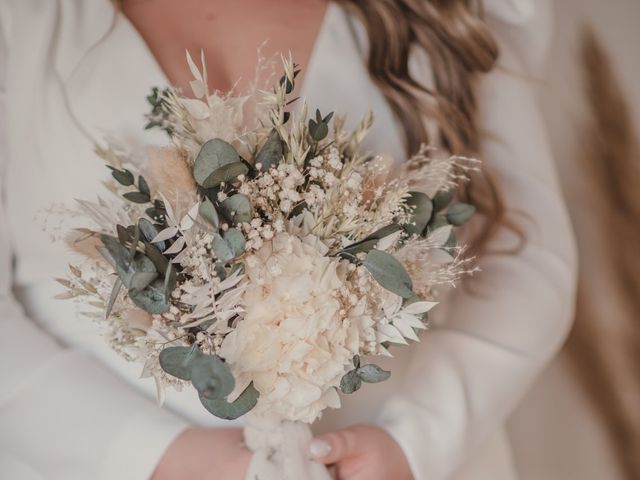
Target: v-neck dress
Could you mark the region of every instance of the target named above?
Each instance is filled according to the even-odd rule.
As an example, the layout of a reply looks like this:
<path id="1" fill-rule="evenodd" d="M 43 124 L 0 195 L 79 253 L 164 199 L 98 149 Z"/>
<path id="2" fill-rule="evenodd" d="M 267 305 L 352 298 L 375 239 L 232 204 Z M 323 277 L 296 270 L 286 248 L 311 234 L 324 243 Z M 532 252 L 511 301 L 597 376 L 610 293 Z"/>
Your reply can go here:
<path id="1" fill-rule="evenodd" d="M 194 394 L 169 392 L 164 408 L 156 406 L 153 380 L 139 379 L 141 366 L 125 362 L 100 338 L 100 326 L 79 314 L 77 305 L 52 298 L 60 291 L 53 279 L 63 274 L 74 255 L 55 238 L 71 226 L 55 213 L 78 198 L 96 199 L 109 172 L 93 153 L 94 145 L 110 135 L 133 149 L 166 144 L 164 133 L 142 129 L 148 106 L 144 98 L 152 86 L 166 86 L 167 80 L 138 32 L 107 0 L 0 0 L 0 371 L 0 477 L 10 479 L 84 480 L 88 479 L 137 480 L 148 478 L 170 442 L 188 425 L 231 425 L 205 413 Z M 480 261 L 481 272 L 474 278 L 474 289 L 457 288 L 438 307 L 433 326 L 418 344 L 382 364 L 394 373 L 389 381 L 343 398 L 343 408 L 328 412 L 315 428 L 320 431 L 359 422 L 375 423 L 386 429 L 402 447 L 417 480 L 515 478 L 502 428 L 504 421 L 564 339 L 572 318 L 576 261 L 572 235 L 536 103 L 535 76 L 548 44 L 549 21 L 547 1 L 519 0 L 486 0 L 487 17 L 501 45 L 500 67 L 477 82 L 481 125 L 486 135 L 480 156 L 495 173 L 509 208 L 526 214 L 517 218 L 528 242 L 514 254 L 489 254 Z M 313 108 L 347 114 L 350 127 L 371 109 L 377 119 L 364 145 L 368 150 L 405 159 L 400 126 L 366 70 L 367 38 L 362 24 L 338 5 L 330 4 L 307 68 L 302 94 Z M 428 85 L 432 77 L 425 52 L 415 51 L 410 65 L 414 76 Z M 516 238 L 503 227 L 491 245 L 494 250 L 515 245 Z"/>

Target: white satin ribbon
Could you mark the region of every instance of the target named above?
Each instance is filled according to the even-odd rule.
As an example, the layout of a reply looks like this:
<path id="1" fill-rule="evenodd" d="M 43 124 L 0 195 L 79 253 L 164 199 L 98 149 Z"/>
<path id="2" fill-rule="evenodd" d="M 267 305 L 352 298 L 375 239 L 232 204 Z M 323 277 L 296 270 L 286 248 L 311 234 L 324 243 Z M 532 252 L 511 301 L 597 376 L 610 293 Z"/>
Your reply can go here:
<path id="1" fill-rule="evenodd" d="M 249 415 L 246 421 L 244 432 L 245 442 L 248 448 L 254 453 L 245 480 L 333 480 L 325 466 L 312 460 L 309 453 L 308 448 L 312 435 L 309 425 L 304 423 L 280 421 L 267 418 L 259 418 Z"/>

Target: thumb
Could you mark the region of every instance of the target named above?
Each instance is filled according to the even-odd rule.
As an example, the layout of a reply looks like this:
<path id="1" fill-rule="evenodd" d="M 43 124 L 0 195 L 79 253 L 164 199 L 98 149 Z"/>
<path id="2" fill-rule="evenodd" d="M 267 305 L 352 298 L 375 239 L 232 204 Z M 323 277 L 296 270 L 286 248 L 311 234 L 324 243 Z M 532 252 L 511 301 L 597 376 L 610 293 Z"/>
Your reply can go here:
<path id="1" fill-rule="evenodd" d="M 354 428 L 349 428 L 322 435 L 315 438 L 309 443 L 309 452 L 315 461 L 325 464 L 334 464 L 345 458 L 355 455 L 357 452 L 358 445 L 356 432 Z"/>

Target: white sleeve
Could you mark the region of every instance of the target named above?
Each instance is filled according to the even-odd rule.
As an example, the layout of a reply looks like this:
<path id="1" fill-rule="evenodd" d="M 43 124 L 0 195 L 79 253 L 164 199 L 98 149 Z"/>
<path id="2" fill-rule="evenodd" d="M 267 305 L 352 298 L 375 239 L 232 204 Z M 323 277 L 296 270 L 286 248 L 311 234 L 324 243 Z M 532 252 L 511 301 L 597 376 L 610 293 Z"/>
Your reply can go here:
<path id="1" fill-rule="evenodd" d="M 113 480 L 143 480 L 149 478 L 163 453 L 175 437 L 186 427 L 186 423 L 143 397 L 91 357 L 76 351 L 64 349 L 26 317 L 12 293 L 12 251 L 4 207 L 5 170 L 8 157 L 7 146 L 8 121 L 5 105 L 7 93 L 4 87 L 8 60 L 7 42 L 9 23 L 7 1 L 0 4 L 0 137 L 0 478 L 16 480 L 85 480 L 90 479 Z"/>
<path id="2" fill-rule="evenodd" d="M 498 68 L 483 78 L 478 86 L 480 126 L 486 134 L 480 157 L 495 171 L 507 206 L 526 235 L 524 248 L 514 254 L 493 254 L 484 256 L 480 262 L 481 272 L 472 279 L 472 289 L 458 288 L 449 302 L 445 324 L 427 331 L 415 349 L 402 391 L 394 395 L 383 408 L 381 423 L 403 448 L 417 480 L 441 480 L 449 478 L 459 465 L 500 427 L 545 365 L 560 348 L 572 323 L 576 282 L 576 252 L 570 223 L 559 187 L 542 119 L 536 104 L 535 81 L 530 78 L 533 69 L 520 58 L 517 46 L 498 33 L 501 54 Z M 490 247 L 514 244 L 513 234 L 502 228 Z"/>

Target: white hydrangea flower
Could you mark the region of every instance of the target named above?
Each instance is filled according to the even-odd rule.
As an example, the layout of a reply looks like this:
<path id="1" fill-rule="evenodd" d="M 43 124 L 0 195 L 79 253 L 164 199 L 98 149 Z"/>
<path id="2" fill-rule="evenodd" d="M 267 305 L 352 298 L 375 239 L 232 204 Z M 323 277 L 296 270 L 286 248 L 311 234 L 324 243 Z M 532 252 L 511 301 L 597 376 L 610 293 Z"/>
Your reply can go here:
<path id="1" fill-rule="evenodd" d="M 348 320 L 340 292 L 345 285 L 345 262 L 325 255 L 322 242 L 311 236 L 301 238 L 282 231 L 263 246 L 247 263 L 248 285 L 244 295 L 244 318 L 222 343 L 221 354 L 230 364 L 241 387 L 251 381 L 260 393 L 259 411 L 293 421 L 313 422 L 326 407 L 338 407 L 339 401 L 335 390 L 354 356 L 359 350 L 360 341 L 358 323 Z"/>

